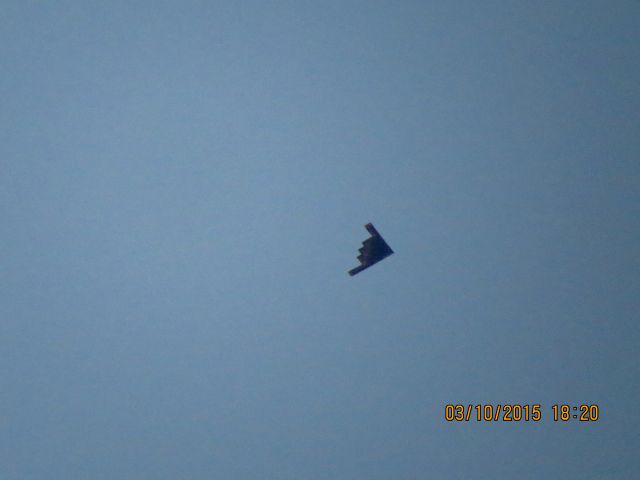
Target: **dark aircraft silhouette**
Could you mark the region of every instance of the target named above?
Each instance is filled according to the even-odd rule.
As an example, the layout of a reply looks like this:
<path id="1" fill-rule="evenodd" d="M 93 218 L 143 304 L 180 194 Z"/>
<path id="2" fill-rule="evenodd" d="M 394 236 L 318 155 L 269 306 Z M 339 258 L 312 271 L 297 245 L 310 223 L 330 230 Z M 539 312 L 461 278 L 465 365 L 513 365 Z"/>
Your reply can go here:
<path id="1" fill-rule="evenodd" d="M 349 271 L 349 275 L 353 276 L 375 264 L 394 253 L 393 251 L 371 223 L 368 223 L 365 227 L 372 236 L 363 242 L 363 246 L 359 249 L 360 255 L 357 257 L 361 264 L 361 265 Z"/>

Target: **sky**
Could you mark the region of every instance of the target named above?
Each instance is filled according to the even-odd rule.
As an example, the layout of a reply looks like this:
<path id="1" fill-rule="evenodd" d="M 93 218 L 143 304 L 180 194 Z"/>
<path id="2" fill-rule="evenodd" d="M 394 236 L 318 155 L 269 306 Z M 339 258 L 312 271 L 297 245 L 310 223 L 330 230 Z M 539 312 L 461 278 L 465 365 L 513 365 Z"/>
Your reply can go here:
<path id="1" fill-rule="evenodd" d="M 3 1 L 0 13 L 0 475 L 5 480 L 80 479 L 386 480 L 498 478 L 628 479 L 639 478 L 640 327 L 640 4 L 636 1 L 195 1 Z M 445 421 L 445 405 L 541 405 L 541 421 Z M 349 277 L 371 221 L 396 253 L 355 277 Z M 553 421 L 552 405 L 599 405 L 598 421 Z"/>

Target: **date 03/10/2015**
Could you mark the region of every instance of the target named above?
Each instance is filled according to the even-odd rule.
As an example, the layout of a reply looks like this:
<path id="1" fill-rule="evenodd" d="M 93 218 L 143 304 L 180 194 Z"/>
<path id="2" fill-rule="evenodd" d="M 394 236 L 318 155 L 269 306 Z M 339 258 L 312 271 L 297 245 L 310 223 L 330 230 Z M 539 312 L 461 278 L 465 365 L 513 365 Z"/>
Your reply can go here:
<path id="1" fill-rule="evenodd" d="M 543 418 L 541 404 L 446 404 L 445 409 L 445 420 L 449 422 L 456 421 L 465 421 L 510 422 L 529 421 L 538 422 Z M 566 421 L 593 422 L 599 420 L 599 406 L 595 404 L 553 404 L 551 410 L 553 421 Z"/>

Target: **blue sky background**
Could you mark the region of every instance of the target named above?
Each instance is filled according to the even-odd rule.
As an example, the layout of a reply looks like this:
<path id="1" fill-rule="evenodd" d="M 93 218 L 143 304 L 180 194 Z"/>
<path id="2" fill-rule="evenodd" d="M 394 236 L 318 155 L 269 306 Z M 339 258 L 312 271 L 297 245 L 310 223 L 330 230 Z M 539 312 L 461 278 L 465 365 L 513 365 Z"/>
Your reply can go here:
<path id="1" fill-rule="evenodd" d="M 8 480 L 53 479 L 332 479 L 506 478 L 633 479 L 639 472 L 640 148 L 640 4 L 636 1 L 408 1 L 246 2 L 184 1 L 4 1 L 0 12 L 0 476 Z M 443 416 L 446 403 L 541 403 L 543 418 L 539 423 L 446 423 Z M 397 254 L 354 278 L 349 278 L 367 222 L 373 222 Z M 598 403 L 601 417 L 597 423 L 553 423 L 551 404 Z"/>

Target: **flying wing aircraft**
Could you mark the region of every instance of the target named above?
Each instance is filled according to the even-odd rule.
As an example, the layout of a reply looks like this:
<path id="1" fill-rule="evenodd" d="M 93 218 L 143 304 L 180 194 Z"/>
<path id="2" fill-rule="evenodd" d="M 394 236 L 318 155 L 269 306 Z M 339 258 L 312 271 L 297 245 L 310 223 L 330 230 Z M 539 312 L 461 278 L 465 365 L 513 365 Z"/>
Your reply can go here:
<path id="1" fill-rule="evenodd" d="M 360 255 L 357 257 L 361 264 L 361 265 L 350 270 L 349 275 L 353 276 L 375 264 L 394 253 L 393 251 L 371 223 L 369 223 L 364 226 L 371 235 L 372 236 L 363 242 L 363 246 L 359 249 Z"/>

